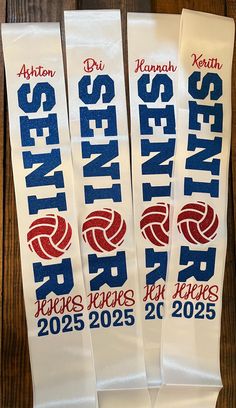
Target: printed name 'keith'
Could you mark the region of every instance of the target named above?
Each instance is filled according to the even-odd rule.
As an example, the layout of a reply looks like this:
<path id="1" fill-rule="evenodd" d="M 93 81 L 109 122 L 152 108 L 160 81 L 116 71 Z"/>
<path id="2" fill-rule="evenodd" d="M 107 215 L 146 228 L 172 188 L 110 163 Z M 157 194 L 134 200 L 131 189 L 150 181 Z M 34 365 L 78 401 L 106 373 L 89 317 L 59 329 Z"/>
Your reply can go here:
<path id="1" fill-rule="evenodd" d="M 32 66 L 29 68 L 27 68 L 25 64 L 23 64 L 20 70 L 17 74 L 18 77 L 22 77 L 21 76 L 28 80 L 32 77 L 54 77 L 56 73 L 57 72 L 49 69 L 47 69 L 40 65 L 41 66 L 35 66 L 37 67 Z"/>
<path id="2" fill-rule="evenodd" d="M 190 56 L 193 58 L 192 66 L 197 66 L 197 68 L 201 68 L 203 67 L 212 69 L 216 69 L 220 70 L 223 66 L 224 65 L 220 63 L 217 58 L 209 58 L 207 59 L 203 57 L 203 53 L 198 55 L 194 53 Z"/>
<path id="3" fill-rule="evenodd" d="M 146 64 L 146 63 L 145 59 L 139 59 L 135 60 L 135 62 L 136 64 L 134 73 L 143 72 L 174 72 L 177 70 L 177 66 L 174 66 L 169 60 L 167 64 Z"/>

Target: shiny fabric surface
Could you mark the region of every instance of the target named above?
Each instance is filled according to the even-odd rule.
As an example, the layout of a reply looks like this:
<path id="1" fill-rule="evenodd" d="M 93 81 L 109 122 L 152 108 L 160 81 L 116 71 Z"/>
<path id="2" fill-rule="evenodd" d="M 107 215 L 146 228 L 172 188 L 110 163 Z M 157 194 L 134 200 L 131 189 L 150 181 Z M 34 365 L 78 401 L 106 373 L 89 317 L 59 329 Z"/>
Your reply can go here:
<path id="1" fill-rule="evenodd" d="M 164 315 L 164 302 L 165 278 L 169 248 L 168 241 L 168 228 L 161 226 L 169 223 L 169 206 L 173 207 L 173 170 L 175 143 L 175 133 L 177 85 L 177 77 L 178 41 L 180 16 L 176 15 L 139 13 L 128 13 L 128 44 L 131 123 L 132 182 L 134 205 L 134 217 L 140 285 L 145 359 L 148 383 L 148 387 L 159 387 L 162 381 L 161 376 L 160 353 L 162 319 Z M 152 190 L 156 189 L 148 199 L 144 196 L 144 190 L 150 183 Z M 145 115 L 149 115 L 149 126 L 144 129 Z M 166 113 L 167 109 L 171 109 L 171 114 L 167 117 Z M 162 165 L 161 160 L 164 154 L 166 159 Z M 166 130 L 167 123 L 171 130 Z M 159 113 L 160 119 L 156 119 Z"/>
<path id="2" fill-rule="evenodd" d="M 66 100 L 64 75 L 59 24 L 50 23 L 2 24 L 2 33 L 4 57 L 6 72 L 12 158 L 18 218 L 25 306 L 26 311 L 34 395 L 34 408 L 97 408 L 95 375 L 92 356 L 91 339 L 87 321 L 86 302 L 80 257 L 73 186 L 71 182 L 73 175 Z M 41 226 L 35 229 L 34 251 L 29 246 L 29 227 L 33 221 Z M 66 208 L 60 208 L 59 199 L 62 195 L 66 202 Z M 47 236 L 54 227 L 56 233 L 48 243 Z M 59 264 L 63 265 L 59 274 L 55 274 Z M 23 127 L 24 122 L 28 124 L 28 128 Z M 65 240 L 68 244 L 63 251 Z M 36 274 L 40 268 L 41 276 Z M 55 225 L 55 220 L 62 225 Z M 70 238 L 69 224 L 72 234 Z M 69 234 L 65 235 L 66 227 Z"/>
<path id="3" fill-rule="evenodd" d="M 185 407 L 214 408 L 218 392 L 221 388 L 220 359 L 219 353 L 222 291 L 226 251 L 227 227 L 228 172 L 231 130 L 231 70 L 234 39 L 234 23 L 232 19 L 188 10 L 182 10 L 179 52 L 178 104 L 176 158 L 175 165 L 174 210 L 171 237 L 171 250 L 166 292 L 165 315 L 163 322 L 161 347 L 162 351 L 162 362 L 163 386 L 158 396 L 156 407 Z M 201 224 L 196 225 L 201 218 Z"/>
<path id="4" fill-rule="evenodd" d="M 65 12 L 65 25 L 70 124 L 76 194 L 76 198 L 84 277 L 89 301 L 88 306 L 100 407 L 130 408 L 138 406 L 149 407 L 150 402 L 146 379 L 141 328 L 141 320 L 139 290 L 132 212 L 129 148 L 123 62 L 120 12 L 116 10 L 103 10 L 99 11 L 87 11 Z M 126 229 L 121 242 L 109 240 L 105 224 L 111 213 L 119 221 L 113 223 L 114 217 L 108 223 L 116 234 Z M 110 270 L 99 286 L 94 285 L 95 276 L 99 279 L 103 276 L 106 267 Z M 100 194 L 94 198 L 87 194 L 89 190 L 93 195 L 95 190 Z M 114 318 L 114 313 L 120 316 L 119 325 Z M 121 266 L 118 261 L 118 256 L 125 260 Z M 113 189 L 120 191 L 120 195 L 114 196 Z M 97 324 L 93 325 L 93 316 L 97 316 Z M 111 258 L 114 262 L 113 267 L 109 269 Z M 96 298 L 101 300 L 97 303 L 90 300 Z M 103 321 L 104 316 L 108 317 L 110 321 Z M 96 158 L 102 161 L 99 166 Z"/>

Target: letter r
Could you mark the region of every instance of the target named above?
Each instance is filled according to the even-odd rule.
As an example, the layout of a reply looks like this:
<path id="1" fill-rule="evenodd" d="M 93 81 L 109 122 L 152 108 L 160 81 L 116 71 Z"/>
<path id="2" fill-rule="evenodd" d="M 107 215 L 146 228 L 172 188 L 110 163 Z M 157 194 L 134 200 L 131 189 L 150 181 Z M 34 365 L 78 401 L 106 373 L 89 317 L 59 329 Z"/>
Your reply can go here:
<path id="1" fill-rule="evenodd" d="M 90 282 L 90 290 L 95 291 L 100 289 L 103 285 L 107 285 L 112 288 L 121 287 L 123 286 L 127 279 L 127 273 L 125 251 L 119 251 L 115 256 L 103 257 L 99 257 L 95 254 L 88 255 L 89 271 L 90 274 L 98 274 Z"/>
<path id="2" fill-rule="evenodd" d="M 51 293 L 58 295 L 64 295 L 69 294 L 72 289 L 74 285 L 72 267 L 70 259 L 63 259 L 60 264 L 48 265 L 43 265 L 39 262 L 33 264 L 34 277 L 35 283 L 43 282 L 41 286 L 36 290 L 36 294 L 37 300 L 45 299 Z"/>
<path id="3" fill-rule="evenodd" d="M 197 280 L 195 281 L 204 282 L 208 281 L 214 276 L 216 248 L 211 248 L 202 251 L 198 250 L 190 250 L 190 248 L 186 246 L 182 246 L 180 254 L 180 265 L 186 265 L 191 264 L 186 268 L 179 271 L 178 280 L 180 282 L 186 282 L 190 278 L 194 278 Z"/>

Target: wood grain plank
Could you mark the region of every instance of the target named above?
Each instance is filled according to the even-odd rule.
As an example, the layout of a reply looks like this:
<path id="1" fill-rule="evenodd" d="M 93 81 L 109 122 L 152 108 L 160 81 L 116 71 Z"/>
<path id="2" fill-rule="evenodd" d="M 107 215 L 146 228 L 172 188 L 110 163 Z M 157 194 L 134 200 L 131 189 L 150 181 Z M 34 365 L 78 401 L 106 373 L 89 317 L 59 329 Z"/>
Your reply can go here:
<path id="1" fill-rule="evenodd" d="M 16 406 L 23 407 L 32 407 L 31 375 L 29 359 L 27 333 L 23 300 L 20 258 L 15 202 L 11 164 L 9 140 L 9 126 L 7 121 L 6 129 L 7 133 L 5 156 L 5 181 L 4 204 L 5 211 L 4 222 L 4 285 L 3 308 L 3 328 L 2 363 L 4 386 L 2 393 L 2 406 L 8 408 Z"/>
<path id="2" fill-rule="evenodd" d="M 236 304 L 235 299 L 236 287 L 235 260 L 229 273 L 226 267 L 226 272 L 224 289 L 222 323 L 221 361 L 223 380 L 227 385 L 223 390 L 219 398 L 219 408 L 224 407 L 234 408 L 236 405 L 236 385 L 235 381 L 236 369 Z M 234 45 L 234 53 L 232 75 L 232 133 L 231 156 L 231 202 L 229 209 L 230 224 L 229 227 L 229 244 L 228 259 L 232 258 L 229 253 L 231 250 L 235 257 L 236 241 L 235 242 L 236 223 L 236 85 L 234 80 L 236 73 L 236 48 Z M 226 15 L 235 19 L 236 21 L 236 2 L 233 0 L 226 0 L 226 5 L 225 9 Z"/>
<path id="3" fill-rule="evenodd" d="M 232 79 L 233 77 L 232 84 L 232 103 L 233 101 L 232 108 L 232 180 L 233 187 L 234 209 L 234 219 L 235 231 L 236 229 L 236 102 L 236 84 L 234 79 L 236 74 L 236 45 L 235 43 L 234 50 L 234 57 L 233 62 Z M 233 18 L 236 22 L 236 4 L 235 0 L 226 0 L 226 15 Z"/>
<path id="4" fill-rule="evenodd" d="M 80 0 L 79 4 L 79 8 L 82 9 L 95 9 L 93 10 L 100 9 L 119 9 L 125 11 L 125 10 L 129 11 L 144 12 L 151 12 L 152 10 L 152 6 L 151 1 L 133 0 Z"/>
<path id="5" fill-rule="evenodd" d="M 7 139 L 5 153 L 5 179 L 4 202 L 4 211 L 5 215 L 4 224 L 4 255 L 3 320 L 2 366 L 4 385 L 2 392 L 2 408 L 32 408 L 32 386 L 28 347 L 28 343 L 22 287 L 20 257 L 17 224 L 16 211 L 10 155 L 9 133 L 7 128 Z M 72 9 L 77 7 L 76 1 L 55 1 L 57 0 L 28 1 L 8 0 L 7 5 L 7 22 L 14 22 L 43 21 L 60 21 L 63 16 L 63 8 Z"/>
<path id="6" fill-rule="evenodd" d="M 0 37 L 0 244 L 1 242 L 0 249 L 0 381 L 2 385 L 2 360 L 1 356 L 3 327 L 3 272 L 3 213 L 4 215 L 3 208 L 4 205 L 3 200 L 4 178 L 4 165 L 5 129 L 5 111 L 4 107 L 5 93 L 4 69 L 2 55 L 2 42 Z M 5 22 L 6 14 L 6 2 L 5 0 L 0 3 L 0 23 Z M 1 405 L 1 398 L 0 403 Z M 0 394 L 1 397 L 1 391 Z"/>
<path id="7" fill-rule="evenodd" d="M 225 11 L 225 1 L 223 0 L 174 0 L 176 1 L 170 0 L 152 0 L 152 11 L 162 13 L 181 13 L 182 9 L 185 8 L 216 14 L 220 14 L 224 15 Z"/>
<path id="8" fill-rule="evenodd" d="M 75 0 L 32 0 L 7 0 L 7 10 L 8 22 L 49 22 L 62 21 L 63 17 L 63 10 L 75 9 L 77 6 L 77 1 Z"/>
<path id="9" fill-rule="evenodd" d="M 230 171 L 229 186 L 228 217 L 228 244 L 226 262 L 224 283 L 221 328 L 221 373 L 224 387 L 220 394 L 216 408 L 236 408 L 236 385 L 235 381 L 236 367 L 236 305 L 235 301 L 236 285 L 235 262 L 235 241 L 233 217 L 233 209 L 232 180 L 232 175 Z"/>

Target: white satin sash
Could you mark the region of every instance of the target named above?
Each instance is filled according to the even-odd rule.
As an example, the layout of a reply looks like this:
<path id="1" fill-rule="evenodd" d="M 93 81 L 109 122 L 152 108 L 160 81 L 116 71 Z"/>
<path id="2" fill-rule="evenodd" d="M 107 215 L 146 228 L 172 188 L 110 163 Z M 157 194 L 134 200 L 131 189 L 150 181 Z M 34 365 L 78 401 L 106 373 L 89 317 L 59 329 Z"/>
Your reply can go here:
<path id="1" fill-rule="evenodd" d="M 218 393 L 221 387 L 220 363 L 219 352 L 222 291 L 227 239 L 227 217 L 228 173 L 231 131 L 231 70 L 234 39 L 234 23 L 232 19 L 188 10 L 182 10 L 179 52 L 178 107 L 176 156 L 175 164 L 174 211 L 171 238 L 171 248 L 165 306 L 165 317 L 162 330 L 162 369 L 164 386 L 158 396 L 156 408 L 178 407 L 211 408 L 215 407 Z"/>
<path id="2" fill-rule="evenodd" d="M 49 23 L 29 23 L 25 24 L 2 24 L 3 48 L 6 72 L 12 157 L 18 218 L 25 305 L 27 320 L 35 408 L 59 407 L 64 408 L 96 408 L 95 376 L 92 355 L 91 337 L 89 332 L 83 279 L 82 275 L 73 186 L 73 175 L 67 113 L 61 43 L 59 24 Z"/>
<path id="3" fill-rule="evenodd" d="M 164 313 L 164 301 L 165 285 L 169 248 L 169 234 L 170 214 L 173 204 L 173 169 L 175 149 L 176 125 L 177 67 L 179 23 L 180 17 L 176 15 L 156 14 L 128 13 L 128 44 L 130 99 L 131 117 L 131 140 L 134 210 L 134 216 L 139 274 L 143 324 L 144 349 L 148 383 L 149 387 L 159 387 L 161 383 L 160 350 L 162 320 Z"/>
<path id="4" fill-rule="evenodd" d="M 100 408 L 143 408 L 151 406 L 147 389 L 141 330 L 141 318 L 138 279 L 132 215 L 130 167 L 122 46 L 120 12 L 116 10 L 102 10 L 100 11 L 87 11 L 65 12 L 65 24 L 69 103 L 69 110 L 78 218 L 84 276 L 87 294 L 90 325 L 93 347 Z"/>

